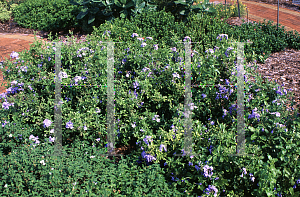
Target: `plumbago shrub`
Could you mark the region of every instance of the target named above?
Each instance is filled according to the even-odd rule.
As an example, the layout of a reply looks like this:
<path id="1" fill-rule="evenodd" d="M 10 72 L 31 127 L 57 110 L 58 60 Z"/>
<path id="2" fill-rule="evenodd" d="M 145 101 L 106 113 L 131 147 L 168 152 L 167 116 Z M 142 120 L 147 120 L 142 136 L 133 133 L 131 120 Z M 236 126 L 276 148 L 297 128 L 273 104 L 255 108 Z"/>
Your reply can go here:
<path id="1" fill-rule="evenodd" d="M 56 161 L 44 154 L 53 151 L 54 107 L 54 55 L 56 50 L 55 45 L 48 44 L 47 50 L 41 50 L 41 42 L 37 42 L 30 51 L 24 51 L 19 54 L 13 53 L 11 58 L 19 58 L 7 62 L 8 70 L 2 69 L 5 80 L 10 82 L 7 87 L 8 94 L 2 94 L 3 100 L 0 116 L 2 125 L 1 130 L 1 150 L 5 158 L 1 157 L 2 165 L 6 167 L 1 173 L 6 178 L 1 179 L 1 190 L 11 195 L 18 193 L 35 194 L 50 190 L 50 194 L 87 194 L 91 191 L 96 194 L 108 195 L 120 191 L 122 195 L 145 194 L 167 195 L 174 189 L 174 195 L 215 195 L 230 196 L 265 195 L 270 196 L 280 193 L 287 195 L 300 195 L 297 184 L 300 178 L 299 169 L 299 118 L 292 122 L 283 104 L 288 95 L 286 90 L 271 84 L 263 84 L 261 77 L 257 76 L 257 82 L 252 84 L 245 79 L 246 84 L 245 129 L 246 143 L 245 152 L 254 156 L 233 157 L 228 155 L 235 153 L 235 140 L 237 124 L 235 104 L 236 99 L 236 51 L 228 42 L 228 34 L 218 35 L 214 47 L 208 48 L 204 56 L 192 48 L 191 77 L 192 84 L 216 86 L 192 87 L 192 115 L 193 155 L 184 156 L 184 128 L 185 52 L 183 45 L 169 46 L 165 43 L 158 45 L 151 35 L 132 33 L 129 41 L 116 44 L 114 57 L 115 79 L 115 97 L 116 143 L 127 145 L 130 139 L 135 139 L 137 148 L 125 162 L 128 167 L 128 173 L 123 170 L 119 171 L 111 165 L 103 166 L 105 159 L 95 154 L 104 153 L 106 130 L 106 86 L 73 86 L 78 85 L 94 84 L 103 85 L 107 80 L 107 46 L 103 41 L 121 41 L 110 37 L 111 32 L 105 31 L 102 36 L 87 38 L 87 43 L 68 45 L 63 43 L 61 49 L 62 83 L 70 86 L 62 86 L 61 94 L 62 106 L 62 131 L 63 153 L 72 154 L 63 161 Z M 194 41 L 188 36 L 182 41 L 174 34 L 173 42 Z M 21 150 L 35 156 L 22 158 Z M 163 186 L 149 189 L 150 185 L 161 185 Z M 138 185 L 140 178 L 147 182 Z M 126 168 L 119 163 L 120 170 Z M 130 167 L 129 162 L 137 163 Z M 141 170 L 136 166 L 145 166 Z M 155 193 L 150 193 L 151 189 L 155 189 Z M 245 68 L 249 73 L 251 68 Z M 145 188 L 138 190 L 141 185 Z"/>
<path id="2" fill-rule="evenodd" d="M 4 3 L 0 2 L 0 21 L 3 22 L 4 22 L 10 19 L 10 14 L 12 13 L 8 11 Z"/>
<path id="3" fill-rule="evenodd" d="M 2 125 L 4 129 L 1 130 L 1 136 L 7 134 L 7 138 L 1 140 L 1 150 L 7 156 L 2 158 L 1 162 L 5 167 L 2 172 L 1 187 L 1 191 L 5 194 L 15 195 L 20 193 L 27 194 L 49 193 L 49 195 L 58 194 L 85 194 L 88 192 L 107 196 L 116 193 L 134 196 L 155 194 L 160 195 L 180 196 L 180 193 L 169 186 L 160 172 L 161 170 L 157 165 L 141 169 L 133 165 L 127 167 L 131 160 L 119 164 L 117 169 L 106 161 L 106 166 L 103 160 L 96 159 L 92 152 L 96 153 L 96 147 L 92 151 L 88 145 L 90 142 L 81 140 L 76 143 L 72 144 L 73 148 L 67 151 L 76 156 L 60 162 L 62 165 L 57 165 L 58 163 L 48 157 L 33 158 L 29 156 L 34 155 L 46 151 L 50 153 L 54 149 L 47 147 L 47 143 L 53 143 L 54 137 L 49 137 L 45 143 L 41 143 L 39 150 L 36 146 L 43 139 L 43 133 L 51 133 L 51 129 L 49 132 L 45 131 L 40 132 L 28 131 L 32 124 L 28 123 L 17 139 L 11 136 L 17 134 L 17 130 L 9 130 L 9 124 L 3 123 Z M 91 152 L 86 157 L 86 161 L 79 156 L 81 149 L 75 149 L 74 147 L 83 147 L 86 142 L 85 151 Z M 14 143 L 18 145 L 30 143 L 32 146 L 21 149 L 16 148 L 8 150 L 7 147 L 13 148 L 13 142 L 8 139 L 13 139 Z M 5 164 L 9 161 L 13 161 L 17 159 L 19 162 L 14 164 L 14 169 L 8 170 L 11 166 Z M 47 103 L 41 98 L 44 101 L 34 107 L 26 106 L 31 109 L 36 109 Z M 44 68 L 53 69 L 53 65 L 48 65 L 51 59 L 49 56 L 47 68 L 47 63 L 43 64 Z M 16 127 L 11 127 L 12 129 L 17 127 L 22 128 L 20 122 L 14 123 Z M 44 121 L 44 128 L 48 127 L 51 123 Z M 26 159 L 20 160 L 20 154 L 30 159 Z M 54 75 L 51 75 L 48 79 L 51 84 Z M 7 155 L 8 151 L 14 151 L 12 155 Z M 15 106 L 23 103 L 15 101 Z M 31 75 L 26 68 L 27 77 Z M 136 182 L 131 178 L 136 175 Z M 48 102 L 50 107 L 55 103 Z M 51 121 L 54 118 L 46 115 Z M 25 155 L 26 151 L 30 153 L 27 157 Z M 94 142 L 101 141 L 98 137 Z M 89 182 L 82 183 L 86 178 Z M 80 120 L 81 118 L 77 117 L 73 120 Z M 51 171 L 46 171 L 49 165 Z M 88 173 L 92 168 L 94 173 Z M 1 113 L 1 118 L 5 117 L 5 115 Z M 85 116 L 87 115 L 82 110 L 81 112 Z M 102 46 L 102 50 L 99 48 L 100 53 L 105 46 Z M 38 87 L 32 83 L 33 88 Z M 78 60 L 83 60 L 79 55 Z M 38 117 L 38 115 L 28 116 L 33 117 Z M 96 95 L 104 95 L 104 92 Z M 52 116 L 51 110 L 47 110 Z M 100 118 L 104 121 L 104 116 Z M 15 143 L 15 139 L 20 141 Z M 33 182 L 27 180 L 37 180 Z M 106 108 L 101 107 L 102 111 Z M 102 169 L 101 172 L 96 169 Z M 74 59 L 72 55 L 70 59 Z M 33 68 L 29 66 L 29 70 Z M 43 95 L 47 98 L 51 97 Z M 73 100 L 73 96 L 69 96 Z M 64 137 L 63 141 L 67 141 Z M 104 150 L 100 153 L 104 154 Z M 48 93 L 54 90 L 53 88 Z M 68 113 L 63 111 L 63 114 Z M 73 125 L 67 128 L 72 128 Z"/>
<path id="4" fill-rule="evenodd" d="M 20 84 L 26 88 L 25 93 L 27 98 L 27 93 L 32 95 L 32 103 L 28 104 L 21 104 L 24 106 L 24 116 L 19 120 L 25 123 L 29 123 L 33 124 L 33 128 L 37 130 L 36 133 L 41 127 L 43 131 L 45 127 L 49 127 L 45 133 L 49 133 L 55 126 L 46 126 L 52 124 L 37 117 L 40 112 L 38 109 L 29 113 L 26 110 L 42 108 L 48 111 L 47 119 L 51 120 L 51 113 L 53 109 L 53 106 L 49 105 L 49 107 L 38 104 L 40 99 L 42 103 L 49 103 L 53 102 L 54 96 L 51 92 L 54 88 L 52 80 L 55 74 L 53 72 L 54 64 L 51 60 L 50 56 L 47 58 L 40 54 L 38 55 L 38 51 L 31 51 L 32 56 L 37 56 L 42 58 L 30 58 L 28 66 L 27 65 L 19 67 L 25 74 L 26 77 L 20 76 L 20 80 L 16 81 L 12 81 L 12 84 Z M 89 81 L 90 84 L 104 84 L 103 80 L 106 79 L 105 69 L 106 65 L 106 58 L 105 46 L 100 46 L 98 42 L 98 46 L 94 50 L 83 47 L 79 48 L 76 52 L 69 52 L 69 48 L 62 49 L 62 54 L 66 54 L 65 58 L 69 58 L 63 64 L 71 64 L 75 66 L 69 65 L 62 69 L 65 78 L 63 79 L 62 84 L 76 84 L 80 79 L 79 75 L 74 78 L 69 75 L 77 73 L 83 74 L 81 81 L 87 80 L 84 76 L 93 71 L 87 68 L 88 64 L 83 64 L 82 60 L 87 60 L 93 57 L 93 59 L 97 64 L 96 68 L 101 72 L 93 76 Z M 121 51 L 127 51 L 126 55 L 120 58 L 117 56 L 122 53 L 116 53 L 116 57 L 121 62 L 119 66 L 115 66 L 118 68 L 120 76 L 116 76 L 117 79 L 126 77 L 127 78 L 131 78 L 142 69 L 141 65 L 145 65 L 144 62 L 151 58 L 151 54 L 140 51 L 141 55 L 135 54 L 135 47 L 129 47 L 123 44 L 124 45 L 120 45 Z M 104 119 L 105 113 L 104 109 L 101 113 L 101 109 L 105 106 L 106 95 L 105 97 L 106 89 L 102 87 L 95 88 L 96 92 L 91 92 L 90 95 L 94 97 L 92 103 L 87 104 L 93 106 L 94 110 L 89 112 L 91 117 L 96 117 L 96 123 L 89 123 L 91 128 L 99 127 L 104 132 L 105 121 Z M 152 53 L 159 57 L 159 61 L 155 60 L 154 66 L 163 61 L 163 58 L 167 58 L 171 66 L 172 58 L 178 64 L 182 64 L 182 58 L 177 58 L 176 48 L 173 48 L 172 56 L 165 51 L 170 51 L 170 48 L 158 48 L 158 45 L 155 45 L 150 36 L 146 38 L 150 43 L 146 48 L 148 49 L 151 47 L 151 42 L 159 50 Z M 78 90 L 71 87 L 69 91 L 68 90 L 64 96 L 64 90 L 62 90 L 62 97 L 67 101 L 63 102 L 72 109 L 77 105 L 77 98 L 80 103 L 84 99 L 84 103 L 88 103 L 85 99 L 80 96 L 79 92 L 85 93 L 85 87 L 78 86 Z M 72 119 L 83 120 L 90 116 L 82 113 L 77 107 L 78 112 L 75 112 L 75 118 L 74 116 L 74 112 L 68 110 L 65 106 L 61 111 Z M 19 72 L 17 67 L 6 70 L 6 73 L 10 73 L 10 77 L 15 76 L 21 75 L 21 71 Z M 222 77 L 220 72 L 212 65 L 212 73 L 214 73 L 214 78 L 218 79 Z M 121 82 L 118 88 L 124 86 L 128 89 L 134 81 L 130 80 L 127 83 Z M 121 101 L 121 105 L 130 106 L 138 102 L 136 101 L 131 102 L 131 95 L 128 102 Z M 140 48 L 141 37 L 136 40 L 131 39 L 136 48 Z M 146 99 L 152 98 L 153 93 L 147 90 Z M 33 73 L 38 73 L 38 75 L 43 76 L 41 79 L 36 79 Z M 82 68 L 84 65 L 86 71 L 76 71 L 76 68 Z M 22 93 L 17 96 L 22 100 L 26 99 Z M 203 72 L 203 77 L 210 76 L 208 71 Z M 148 88 L 141 88 L 141 90 L 149 89 L 146 79 L 144 86 Z M 53 53 L 55 48 L 44 51 L 44 53 L 50 52 Z M 93 53 L 87 57 L 83 57 L 82 54 L 88 53 Z M 182 72 L 183 68 L 176 67 L 177 72 Z M 168 73 L 168 78 L 172 78 L 173 76 L 170 70 Z M 101 55 L 93 55 L 94 51 L 99 51 Z M 14 93 L 17 88 L 8 90 L 9 92 Z M 177 88 L 179 88 L 177 84 L 174 85 L 170 82 L 166 82 Z M 79 136 L 86 135 L 86 133 L 81 131 Z M 120 91 L 122 99 L 124 96 L 124 91 Z M 212 78 L 208 81 L 204 83 L 213 83 Z M 182 95 L 181 90 L 174 96 Z M 73 125 L 83 127 L 83 121 L 80 125 Z M 172 94 L 171 87 L 168 92 Z M 30 66 L 30 65 L 39 65 L 36 67 Z M 156 78 L 157 82 L 162 80 Z M 84 104 L 79 108 L 84 108 Z M 229 49 L 227 53 L 231 53 Z M 42 98 L 38 98 L 40 94 Z M 17 105 L 16 110 L 18 107 L 22 107 Z M 37 44 L 37 48 L 40 48 Z M 129 73 L 128 70 L 132 70 Z M 166 76 L 161 78 L 167 78 Z M 10 81 L 10 78 L 6 79 Z M 49 96 L 45 96 L 46 93 Z M 104 95 L 101 97 L 98 95 Z M 71 100 L 73 102 L 67 102 Z M 29 118 L 27 114 L 30 114 Z M 70 134 L 75 132 L 72 131 Z M 23 111 L 21 108 L 20 111 Z M 146 69 L 146 71 L 150 68 Z M 131 77 L 127 76 L 131 75 Z"/>

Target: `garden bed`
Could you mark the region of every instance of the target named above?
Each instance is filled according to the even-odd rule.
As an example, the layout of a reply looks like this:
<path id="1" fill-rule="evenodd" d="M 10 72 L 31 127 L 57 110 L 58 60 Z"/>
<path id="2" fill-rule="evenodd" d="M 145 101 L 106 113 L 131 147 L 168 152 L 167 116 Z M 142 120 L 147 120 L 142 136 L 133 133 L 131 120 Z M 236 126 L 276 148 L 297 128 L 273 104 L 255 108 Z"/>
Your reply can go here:
<path id="1" fill-rule="evenodd" d="M 282 101 L 288 98 L 287 89 L 274 89 L 275 83 L 262 83 L 262 76 L 255 76 L 256 82 L 250 82 L 245 75 L 245 137 L 246 141 L 245 152 L 255 156 L 229 156 L 236 153 L 237 111 L 236 107 L 237 95 L 235 87 L 237 52 L 228 42 L 252 40 L 254 45 L 245 46 L 245 55 L 247 60 L 264 61 L 274 50 L 287 46 L 297 47 L 298 37 L 287 37 L 283 31 L 273 33 L 274 26 L 258 24 L 244 24 L 240 26 L 231 27 L 210 16 L 198 17 L 194 15 L 190 17 L 187 23 L 172 23 L 172 16 L 160 13 L 145 13 L 134 21 L 116 20 L 113 25 L 105 24 L 97 28 L 88 42 L 72 46 L 63 45 L 61 49 L 62 84 L 72 84 L 73 80 L 83 86 L 85 80 L 91 84 L 103 84 L 107 78 L 107 56 L 108 46 L 101 42 L 107 40 L 129 42 L 127 45 L 119 43 L 115 48 L 114 59 L 115 78 L 119 79 L 115 86 L 115 125 L 117 129 L 115 139 L 117 146 L 131 145 L 131 150 L 126 153 L 126 158 L 116 161 L 103 157 L 107 152 L 107 124 L 105 120 L 107 103 L 107 87 L 95 87 L 65 86 L 61 88 L 62 110 L 62 137 L 63 153 L 68 153 L 68 157 L 54 157 L 45 155 L 54 151 L 54 116 L 55 88 L 53 84 L 56 46 L 50 44 L 42 51 L 41 44 L 37 42 L 31 53 L 12 54 L 13 61 L 7 62 L 8 70 L 4 71 L 6 79 L 14 85 L 9 94 L 17 94 L 16 98 L 8 100 L 2 105 L 0 116 L 2 127 L 0 131 L 2 156 L 0 161 L 2 166 L 0 183 L 2 195 L 77 195 L 111 196 L 119 190 L 119 196 L 154 196 L 197 196 L 204 195 L 217 196 L 269 196 L 277 194 L 299 195 L 300 170 L 299 161 L 299 135 L 300 123 L 299 118 L 289 116 Z M 192 44 L 191 63 L 191 84 L 197 84 L 205 87 L 193 87 L 192 96 L 193 105 L 189 107 L 185 106 L 185 76 L 187 69 L 183 47 L 174 44 L 185 41 L 200 42 L 199 46 Z M 191 109 L 192 123 L 193 155 L 186 155 L 185 149 L 184 120 L 187 107 Z M 245 67 L 247 75 L 251 70 Z M 30 61 L 29 65 L 21 62 Z M 32 58 L 35 54 L 39 58 Z"/>

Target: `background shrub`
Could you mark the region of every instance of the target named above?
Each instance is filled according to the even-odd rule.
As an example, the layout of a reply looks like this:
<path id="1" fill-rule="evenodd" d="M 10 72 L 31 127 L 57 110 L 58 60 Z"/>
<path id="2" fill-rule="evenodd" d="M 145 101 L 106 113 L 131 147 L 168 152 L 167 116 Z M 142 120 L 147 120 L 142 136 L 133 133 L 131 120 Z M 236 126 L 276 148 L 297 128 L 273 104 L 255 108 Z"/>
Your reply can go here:
<path id="1" fill-rule="evenodd" d="M 1 22 L 5 22 L 9 20 L 11 15 L 11 11 L 9 11 L 7 7 L 7 3 L 3 2 L 5 3 L 0 2 L 0 20 Z"/>
<path id="2" fill-rule="evenodd" d="M 155 40 L 162 40 L 163 37 L 167 45 L 172 46 L 170 45 L 176 44 L 171 42 L 171 38 L 173 34 L 178 35 L 183 35 L 185 26 L 184 27 L 184 22 L 177 22 L 176 23 L 175 18 L 171 12 L 166 12 L 164 7 L 163 10 L 157 12 L 155 11 L 146 11 L 142 13 L 135 17 L 136 18 L 131 17 L 131 23 L 132 25 L 130 29 L 135 30 L 140 29 L 142 33 L 143 32 L 147 32 L 147 35 L 151 35 L 151 37 Z"/>
<path id="3" fill-rule="evenodd" d="M 76 27 L 80 26 L 80 22 L 79 24 L 75 17 L 79 12 L 79 7 L 69 4 L 68 0 L 28 0 L 20 4 L 13 12 L 14 18 L 17 23 L 21 26 L 28 28 L 36 29 L 46 31 L 61 29 L 66 28 L 71 26 Z"/>
<path id="4" fill-rule="evenodd" d="M 174 16 L 169 12 L 165 12 L 163 8 L 163 10 L 157 12 L 148 10 L 140 14 L 135 17 L 131 17 L 130 20 L 118 18 L 113 21 L 113 23 L 107 22 L 94 29 L 93 35 L 101 36 L 104 31 L 110 31 L 110 37 L 117 40 L 123 41 L 125 42 L 131 38 L 132 33 L 145 34 L 150 36 L 156 41 L 162 45 L 162 39 L 167 45 L 171 45 L 175 46 L 175 43 L 171 40 L 174 35 L 178 36 L 183 34 L 185 26 L 183 22 L 175 22 Z"/>
<path id="5" fill-rule="evenodd" d="M 16 3 L 13 2 L 15 1 L 9 1 L 1 0 L 0 3 L 0 21 L 4 22 L 8 21 L 11 17 L 12 15 L 13 17 L 13 10 L 19 5 Z"/>

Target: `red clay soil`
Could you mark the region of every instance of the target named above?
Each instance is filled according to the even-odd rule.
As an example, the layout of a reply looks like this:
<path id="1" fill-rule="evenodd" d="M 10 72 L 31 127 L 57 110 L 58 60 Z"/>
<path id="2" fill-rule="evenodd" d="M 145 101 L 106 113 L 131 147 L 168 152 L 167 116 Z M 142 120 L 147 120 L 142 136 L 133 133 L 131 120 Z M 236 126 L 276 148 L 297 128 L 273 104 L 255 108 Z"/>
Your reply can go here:
<path id="1" fill-rule="evenodd" d="M 0 37 L 0 62 L 6 60 L 5 57 L 11 60 L 13 60 L 10 56 L 13 51 L 16 52 L 20 52 L 26 49 L 27 50 L 31 49 L 30 48 L 30 45 L 34 42 L 32 41 L 33 36 L 23 36 L 19 35 L 14 35 L 15 38 L 6 38 Z M 8 82 L 3 79 L 3 74 L 1 70 L 0 73 L 0 94 L 5 93 L 7 88 L 5 87 L 7 83 Z M 8 69 L 7 65 L 4 69 Z M 17 38 L 17 36 L 19 37 L 19 39 L 15 39 Z M 1 103 L 2 101 L 2 99 L 0 99 Z"/>
<path id="2" fill-rule="evenodd" d="M 246 6 L 248 11 L 248 18 L 253 21 L 262 22 L 265 18 L 267 23 L 269 21 L 267 20 L 273 21 L 273 25 L 277 25 L 277 6 L 275 5 L 271 5 L 264 3 L 260 3 L 253 1 L 240 0 L 239 2 Z M 287 31 L 291 31 L 296 30 L 299 34 L 300 32 L 300 12 L 299 12 L 285 8 L 279 6 L 279 24 L 285 26 L 285 30 Z M 225 5 L 225 0 L 210 0 L 210 2 L 221 3 Z M 227 0 L 226 4 L 232 4 L 231 2 Z M 235 1 L 235 4 L 237 4 L 237 1 Z"/>

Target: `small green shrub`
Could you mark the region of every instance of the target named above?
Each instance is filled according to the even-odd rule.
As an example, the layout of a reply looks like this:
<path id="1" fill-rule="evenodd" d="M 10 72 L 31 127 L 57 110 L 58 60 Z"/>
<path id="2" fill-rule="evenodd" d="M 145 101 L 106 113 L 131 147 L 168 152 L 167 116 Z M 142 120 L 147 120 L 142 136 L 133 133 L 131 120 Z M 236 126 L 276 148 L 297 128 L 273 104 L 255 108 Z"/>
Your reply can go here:
<path id="1" fill-rule="evenodd" d="M 69 4 L 68 0 L 44 0 L 40 1 L 36 0 L 29 0 L 20 4 L 13 12 L 15 21 L 20 25 L 26 28 L 36 29 L 46 31 L 61 29 L 73 26 L 73 27 L 80 26 L 80 24 L 74 16 L 80 12 L 79 7 Z"/>
<path id="2" fill-rule="evenodd" d="M 171 39 L 173 32 L 177 35 L 183 35 L 185 26 L 183 22 L 175 22 L 175 18 L 172 14 L 171 12 L 166 12 L 164 8 L 163 9 L 163 10 L 157 12 L 155 11 L 146 11 L 142 13 L 134 18 L 131 18 L 132 26 L 131 29 L 133 29 L 132 27 L 138 28 L 139 29 L 143 32 L 145 32 L 156 40 L 160 40 L 163 38 L 168 45 L 172 45 L 175 43 L 171 43 Z"/>
<path id="3" fill-rule="evenodd" d="M 286 39 L 286 43 L 287 42 L 289 47 L 295 49 L 300 49 L 300 37 L 298 32 L 294 30 L 295 31 L 288 31 L 285 35 Z"/>
<path id="4" fill-rule="evenodd" d="M 130 19 L 122 19 L 118 18 L 113 21 L 113 23 L 107 22 L 94 29 L 93 35 L 101 36 L 104 31 L 110 31 L 111 33 L 110 37 L 119 41 L 123 41 L 125 42 L 129 39 L 131 39 L 130 35 L 132 35 L 132 33 L 136 33 L 145 35 L 151 35 L 152 38 L 160 44 L 162 44 L 162 39 L 167 45 L 174 46 L 179 45 L 173 41 L 172 37 L 177 36 L 181 38 L 185 31 L 184 29 L 186 28 L 183 22 L 175 22 L 174 16 L 169 12 L 165 12 L 164 9 L 158 12 L 154 11 L 148 10 L 140 14 L 135 17 L 130 17 Z"/>
<path id="5" fill-rule="evenodd" d="M 229 35 L 231 35 L 235 38 L 241 42 L 245 42 L 248 40 L 255 42 L 249 48 L 245 48 L 245 54 L 254 53 L 259 56 L 259 62 L 262 63 L 266 60 L 271 53 L 278 52 L 283 50 L 290 45 L 289 44 L 284 28 L 280 24 L 278 30 L 276 29 L 276 25 L 274 25 L 272 21 L 268 21 L 266 24 L 265 20 L 263 23 L 259 22 L 258 24 L 253 24 L 251 23 L 247 24 L 243 24 L 240 26 L 234 26 L 230 31 Z"/>
<path id="6" fill-rule="evenodd" d="M 6 7 L 5 3 L 0 2 L 0 21 L 3 22 L 8 21 L 10 19 L 11 15 L 11 11 L 8 11 Z"/>
<path id="7" fill-rule="evenodd" d="M 14 12 L 13 11 L 17 8 L 15 7 L 18 7 L 18 4 L 11 4 L 10 7 L 10 11 Z"/>

